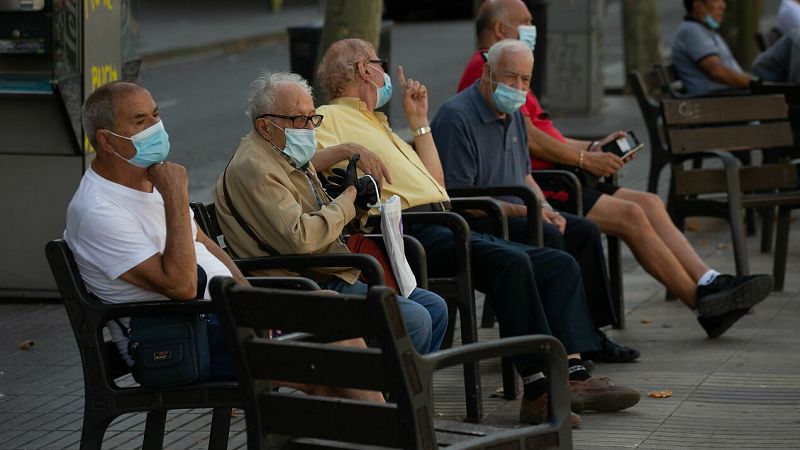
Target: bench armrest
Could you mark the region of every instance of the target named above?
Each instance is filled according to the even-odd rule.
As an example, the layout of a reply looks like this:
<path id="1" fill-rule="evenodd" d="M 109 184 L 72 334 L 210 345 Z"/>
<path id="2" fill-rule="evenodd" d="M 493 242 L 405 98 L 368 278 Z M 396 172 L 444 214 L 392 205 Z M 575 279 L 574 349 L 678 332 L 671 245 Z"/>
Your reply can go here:
<path id="1" fill-rule="evenodd" d="M 492 234 L 507 240 L 508 238 L 508 223 L 507 216 L 500 202 L 490 197 L 469 197 L 465 198 L 451 198 L 450 201 L 454 211 L 460 214 L 469 224 L 475 218 L 466 213 L 469 210 L 475 210 L 482 211 L 490 221 L 491 231 Z"/>
<path id="2" fill-rule="evenodd" d="M 527 208 L 527 218 L 530 229 L 529 233 L 530 245 L 541 245 L 543 241 L 542 234 L 541 207 L 539 200 L 531 189 L 526 186 L 470 186 L 468 187 L 454 187 L 448 188 L 448 195 L 455 198 L 462 197 L 483 197 L 487 196 L 494 197 L 516 197 L 522 200 Z"/>
<path id="3" fill-rule="evenodd" d="M 370 285 L 385 285 L 385 280 L 382 268 L 376 259 L 370 255 L 360 254 L 315 254 L 311 255 L 285 255 L 262 257 L 233 259 L 241 271 L 246 274 L 261 270 L 277 269 L 298 270 L 313 268 L 334 267 L 352 267 L 361 270 Z"/>

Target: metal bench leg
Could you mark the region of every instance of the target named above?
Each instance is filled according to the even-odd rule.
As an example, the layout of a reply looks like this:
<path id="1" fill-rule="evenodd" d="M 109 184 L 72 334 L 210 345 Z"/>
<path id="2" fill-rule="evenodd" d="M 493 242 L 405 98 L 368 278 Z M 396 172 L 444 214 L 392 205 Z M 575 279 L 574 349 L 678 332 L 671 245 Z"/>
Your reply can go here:
<path id="1" fill-rule="evenodd" d="M 96 415 L 91 415 L 91 406 L 87 403 L 85 406 L 85 410 L 81 435 L 80 450 L 101 450 L 104 435 L 108 427 L 115 418 Z"/>
<path id="2" fill-rule="evenodd" d="M 223 450 L 227 449 L 229 431 L 231 418 L 232 408 L 226 407 L 222 407 L 218 408 L 214 408 L 213 411 L 208 450 Z"/>
<path id="3" fill-rule="evenodd" d="M 749 264 L 748 260 L 743 217 L 742 210 L 730 204 L 729 209 L 729 222 L 731 230 L 735 261 L 737 275 L 749 275 Z"/>
<path id="4" fill-rule="evenodd" d="M 620 241 L 616 236 L 606 235 L 608 247 L 608 264 L 610 284 L 614 312 L 618 321 L 613 326 L 614 329 L 624 329 L 625 325 L 624 297 L 623 286 L 621 260 L 621 250 Z"/>
<path id="5" fill-rule="evenodd" d="M 761 250 L 762 253 L 770 253 L 772 249 L 773 233 L 774 207 L 768 207 L 766 208 L 761 208 L 760 210 L 762 221 Z"/>
<path id="6" fill-rule="evenodd" d="M 788 249 L 788 245 L 789 229 L 791 217 L 791 209 L 787 207 L 780 207 L 778 214 L 778 221 L 776 235 L 776 242 L 773 268 L 774 288 L 775 291 L 782 291 L 784 287 L 786 264 Z"/>
<path id="7" fill-rule="evenodd" d="M 163 448 L 163 444 L 167 411 L 152 411 L 147 414 L 143 445 L 143 450 L 160 450 Z"/>
<path id="8" fill-rule="evenodd" d="M 453 346 L 455 331 L 455 322 L 458 311 L 460 307 L 457 302 L 447 301 L 448 309 L 448 323 L 446 331 L 442 343 L 441 348 L 449 348 Z"/>
<path id="9" fill-rule="evenodd" d="M 751 237 L 756 235 L 755 214 L 755 210 L 752 208 L 747 208 L 745 212 L 746 234 L 747 237 Z"/>
<path id="10" fill-rule="evenodd" d="M 470 422 L 479 422 L 483 419 L 482 396 L 481 381 L 479 371 L 479 364 L 476 362 L 463 365 L 467 414 L 466 420 Z M 477 326 L 475 318 L 474 303 L 474 293 L 468 293 L 464 292 L 460 294 L 469 300 L 459 303 L 459 311 L 461 330 L 461 338 L 462 344 L 474 343 L 478 341 Z"/>

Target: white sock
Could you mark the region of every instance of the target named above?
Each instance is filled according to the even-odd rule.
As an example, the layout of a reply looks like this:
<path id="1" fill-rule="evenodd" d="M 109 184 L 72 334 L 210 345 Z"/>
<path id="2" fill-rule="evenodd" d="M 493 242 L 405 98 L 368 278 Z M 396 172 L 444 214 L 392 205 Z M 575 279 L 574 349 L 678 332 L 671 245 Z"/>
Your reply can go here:
<path id="1" fill-rule="evenodd" d="M 697 283 L 698 286 L 701 286 L 711 284 L 714 280 L 720 273 L 715 270 L 710 269 L 701 276 Z"/>

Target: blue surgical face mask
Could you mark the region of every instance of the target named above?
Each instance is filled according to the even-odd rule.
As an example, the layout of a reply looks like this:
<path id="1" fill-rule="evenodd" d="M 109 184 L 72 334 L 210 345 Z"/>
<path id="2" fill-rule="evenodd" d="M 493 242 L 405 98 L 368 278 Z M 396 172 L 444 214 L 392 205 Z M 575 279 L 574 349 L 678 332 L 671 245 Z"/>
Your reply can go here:
<path id="1" fill-rule="evenodd" d="M 282 153 L 289 157 L 296 168 L 301 168 L 307 165 L 315 153 L 317 147 L 316 134 L 316 130 L 303 128 L 298 129 L 292 128 L 280 128 L 284 131 L 285 137 L 285 145 Z M 270 121 L 274 125 L 279 128 L 279 126 Z M 277 147 L 271 140 L 273 146 Z"/>
<path id="2" fill-rule="evenodd" d="M 165 161 L 169 153 L 170 148 L 169 137 L 161 120 L 146 129 L 130 137 L 126 137 L 107 130 L 106 131 L 115 136 L 132 141 L 133 145 L 136 150 L 136 154 L 131 159 L 127 159 L 115 152 L 116 155 L 125 160 L 131 164 L 141 168 L 147 168 L 153 165 Z"/>
<path id="3" fill-rule="evenodd" d="M 720 23 L 713 18 L 710 14 L 706 14 L 704 18 L 705 23 L 712 29 L 717 31 L 720 27 Z"/>
<path id="4" fill-rule="evenodd" d="M 376 88 L 377 94 L 377 98 L 375 108 L 379 108 L 385 105 L 391 99 L 393 91 L 392 90 L 392 84 L 390 76 L 384 72 L 383 74 L 384 82 L 384 86 L 380 87 L 375 83 L 369 80 Z"/>
<path id="5" fill-rule="evenodd" d="M 518 28 L 519 40 L 525 44 L 529 48 L 533 51 L 535 50 L 536 41 L 537 35 L 537 29 L 535 25 L 520 25 Z"/>
<path id="6" fill-rule="evenodd" d="M 497 86 L 492 93 L 492 99 L 496 108 L 503 113 L 510 114 L 516 111 L 525 103 L 527 92 L 520 90 L 514 88 L 502 83 L 491 81 Z"/>

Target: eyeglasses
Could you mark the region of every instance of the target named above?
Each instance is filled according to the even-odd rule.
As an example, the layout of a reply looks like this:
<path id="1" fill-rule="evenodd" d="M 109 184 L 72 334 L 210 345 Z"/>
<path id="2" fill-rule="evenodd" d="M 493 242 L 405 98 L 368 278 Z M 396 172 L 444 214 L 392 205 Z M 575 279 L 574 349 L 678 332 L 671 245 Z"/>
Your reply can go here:
<path id="1" fill-rule="evenodd" d="M 257 118 L 269 117 L 273 117 L 291 120 L 294 128 L 306 128 L 309 122 L 315 127 L 319 127 L 322 121 L 324 116 L 319 114 L 311 115 L 299 115 L 291 116 L 272 114 L 263 114 Z"/>
<path id="2" fill-rule="evenodd" d="M 389 73 L 389 64 L 387 59 L 378 59 L 372 60 L 368 59 L 366 60 L 362 60 L 365 62 L 374 64 L 378 64 L 382 68 L 385 73 Z M 359 63 L 357 62 L 354 64 L 356 65 Z"/>

